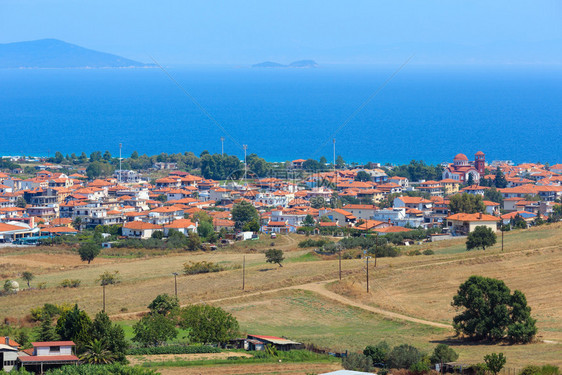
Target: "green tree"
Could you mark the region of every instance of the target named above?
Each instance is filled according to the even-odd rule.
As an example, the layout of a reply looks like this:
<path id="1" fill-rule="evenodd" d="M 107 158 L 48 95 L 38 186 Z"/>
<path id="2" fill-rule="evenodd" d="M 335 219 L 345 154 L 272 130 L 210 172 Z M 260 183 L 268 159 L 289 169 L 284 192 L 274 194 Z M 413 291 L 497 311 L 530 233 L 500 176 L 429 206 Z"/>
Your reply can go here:
<path id="1" fill-rule="evenodd" d="M 93 340 L 99 340 L 105 342 L 109 351 L 113 354 L 116 361 L 123 362 L 127 358 L 125 357 L 129 346 L 125 338 L 125 334 L 123 328 L 117 324 L 112 324 L 108 316 L 105 312 L 98 312 L 95 317 L 91 325 L 90 338 Z"/>
<path id="2" fill-rule="evenodd" d="M 370 174 L 364 171 L 359 171 L 356 175 L 355 177 L 355 181 L 361 181 L 365 182 L 366 181 L 371 181 L 371 177 Z"/>
<path id="3" fill-rule="evenodd" d="M 497 375 L 501 370 L 504 366 L 506 362 L 506 358 L 504 357 L 503 353 L 495 354 L 497 353 L 490 353 L 492 354 L 485 355 L 484 358 L 485 363 L 488 369 L 492 374 Z"/>
<path id="4" fill-rule="evenodd" d="M 163 231 L 159 230 L 157 230 L 152 233 L 151 238 L 159 240 L 162 240 L 164 236 Z"/>
<path id="5" fill-rule="evenodd" d="M 531 342 L 537 333 L 536 320 L 531 317 L 531 309 L 527 304 L 525 295 L 520 290 L 515 290 L 512 296 L 511 295 L 510 308 L 511 320 L 508 326 L 507 337 L 510 341 L 525 343 Z"/>
<path id="6" fill-rule="evenodd" d="M 22 274 L 22 278 L 25 282 L 26 281 L 28 288 L 30 288 L 30 283 L 34 278 L 35 276 L 29 271 L 24 271 Z"/>
<path id="7" fill-rule="evenodd" d="M 319 160 L 319 163 L 324 166 L 327 164 L 327 160 L 325 156 L 321 156 Z"/>
<path id="8" fill-rule="evenodd" d="M 137 151 L 136 150 L 134 151 L 133 152 L 130 157 L 132 159 L 138 159 L 139 157 L 139 155 Z"/>
<path id="9" fill-rule="evenodd" d="M 25 208 L 27 205 L 27 203 L 25 199 L 21 196 L 16 199 L 16 207 L 21 208 Z"/>
<path id="10" fill-rule="evenodd" d="M 493 246 L 496 242 L 497 236 L 492 230 L 492 229 L 486 226 L 476 226 L 473 232 L 469 233 L 467 239 L 466 244 L 467 250 L 482 248 L 484 251 L 486 247 Z"/>
<path id="11" fill-rule="evenodd" d="M 373 370 L 373 362 L 370 356 L 359 353 L 350 352 L 348 356 L 343 358 L 342 362 L 342 366 L 347 370 L 369 372 Z"/>
<path id="12" fill-rule="evenodd" d="M 387 360 L 388 355 L 390 351 L 390 347 L 386 341 L 382 341 L 374 346 L 368 346 L 364 349 L 363 354 L 370 357 L 372 360 L 373 364 L 378 365 L 385 364 Z"/>
<path id="13" fill-rule="evenodd" d="M 410 345 L 406 344 L 402 344 L 393 348 L 388 355 L 387 364 L 388 368 L 394 368 L 401 369 L 399 368 L 409 369 L 413 365 L 418 362 L 422 359 L 422 355 L 418 349 Z"/>
<path id="14" fill-rule="evenodd" d="M 281 268 L 282 266 L 281 262 L 282 263 L 284 259 L 283 252 L 282 250 L 278 249 L 270 249 L 265 252 L 266 260 L 267 261 L 265 262 L 278 264 Z"/>
<path id="15" fill-rule="evenodd" d="M 109 350 L 106 342 L 102 340 L 98 339 L 92 339 L 89 343 L 85 344 L 84 352 L 79 358 L 82 363 L 93 364 L 99 365 L 100 364 L 110 364 L 115 362 L 116 356 Z"/>
<path id="16" fill-rule="evenodd" d="M 474 185 L 474 178 L 472 173 L 469 173 L 468 178 L 466 184 L 467 186 L 471 186 Z"/>
<path id="17" fill-rule="evenodd" d="M 201 240 L 198 234 L 194 232 L 189 232 L 187 242 L 187 246 L 188 250 L 193 251 L 195 251 L 199 249 L 201 245 Z"/>
<path id="18" fill-rule="evenodd" d="M 58 319 L 56 327 L 56 331 L 63 341 L 73 341 L 76 343 L 77 351 L 82 352 L 84 346 L 89 340 L 89 335 L 92 324 L 91 320 L 86 312 L 78 308 L 78 304 L 75 304 L 74 308 L 63 312 Z"/>
<path id="19" fill-rule="evenodd" d="M 338 155 L 336 159 L 336 167 L 337 169 L 341 169 L 345 168 L 345 162 L 342 156 L 340 155 Z"/>
<path id="20" fill-rule="evenodd" d="M 303 221 L 303 225 L 306 226 L 313 226 L 315 225 L 315 221 L 313 216 L 309 214 L 308 213 Z"/>
<path id="21" fill-rule="evenodd" d="M 242 229 L 244 231 L 259 232 L 260 228 L 259 222 L 256 220 L 252 220 L 248 222 L 247 222 Z"/>
<path id="22" fill-rule="evenodd" d="M 174 321 L 164 315 L 158 314 L 148 314 L 139 320 L 133 327 L 134 336 L 132 340 L 144 346 L 157 346 L 161 345 L 167 341 L 176 337 L 178 333 Z"/>
<path id="23" fill-rule="evenodd" d="M 253 220 L 259 221 L 259 215 L 255 207 L 250 203 L 246 201 L 242 201 L 233 205 L 232 212 L 232 218 L 235 222 L 236 228 L 240 229 L 247 223 Z"/>
<path id="24" fill-rule="evenodd" d="M 431 363 L 436 364 L 440 364 L 442 370 L 444 363 L 456 361 L 458 358 L 458 354 L 454 350 L 454 349 L 449 346 L 445 344 L 438 344 L 435 348 L 430 358 Z"/>
<path id="25" fill-rule="evenodd" d="M 37 337 L 39 341 L 55 341 L 59 340 L 59 336 L 56 332 L 55 328 L 52 323 L 52 316 L 46 312 L 44 312 L 41 318 L 41 323 L 38 330 Z"/>
<path id="26" fill-rule="evenodd" d="M 78 250 L 80 257 L 82 261 L 87 261 L 89 265 L 92 260 L 93 260 L 100 254 L 101 248 L 99 245 L 91 242 L 86 242 L 81 244 Z"/>
<path id="27" fill-rule="evenodd" d="M 461 213 L 466 213 L 470 214 L 479 212 L 481 213 L 485 211 L 485 206 L 483 202 L 482 196 L 474 194 L 462 193 L 464 194 L 460 194 L 454 195 L 450 197 L 449 209 L 452 214 Z"/>
<path id="28" fill-rule="evenodd" d="M 54 162 L 58 164 L 61 164 L 63 162 L 64 158 L 63 154 L 61 152 L 57 151 L 58 152 L 55 152 Z"/>
<path id="29" fill-rule="evenodd" d="M 83 164 L 87 162 L 88 161 L 87 154 L 86 156 L 85 151 L 84 153 L 83 151 L 78 159 L 79 163 Z"/>
<path id="30" fill-rule="evenodd" d="M 491 189 L 485 189 L 484 194 L 484 199 L 491 201 L 496 203 L 503 204 L 503 197 L 501 193 L 494 187 L 489 188 Z"/>
<path id="31" fill-rule="evenodd" d="M 317 161 L 313 159 L 307 159 L 302 165 L 302 169 L 306 171 L 309 171 L 314 172 L 323 170 L 326 166 Z"/>
<path id="32" fill-rule="evenodd" d="M 464 309 L 453 318 L 453 325 L 457 333 L 461 333 L 475 339 L 499 340 L 505 338 L 511 327 L 512 333 L 510 339 L 515 342 L 529 342 L 536 333 L 535 320 L 530 317 L 531 308 L 527 306 L 524 294 L 516 290 L 512 296 L 509 289 L 502 280 L 477 276 L 471 276 L 467 281 L 460 285 L 458 292 L 453 298 L 452 306 L 458 309 Z"/>
<path id="33" fill-rule="evenodd" d="M 505 176 L 499 167 L 496 169 L 494 183 L 495 187 L 500 188 L 506 188 L 508 183 L 505 177 Z"/>
<path id="34" fill-rule="evenodd" d="M 214 233 L 214 229 L 212 223 L 207 221 L 201 221 L 198 226 L 197 228 L 197 232 L 200 237 L 207 240 L 207 239 L 211 238 Z"/>
<path id="35" fill-rule="evenodd" d="M 151 314 L 159 314 L 165 316 L 174 315 L 179 309 L 179 302 L 177 298 L 164 293 L 157 296 L 148 306 Z"/>
<path id="36" fill-rule="evenodd" d="M 111 161 L 112 157 L 111 153 L 110 153 L 107 149 L 103 155 L 103 160 L 107 161 L 107 162 Z"/>
<path id="37" fill-rule="evenodd" d="M 180 327 L 190 330 L 189 337 L 192 342 L 205 343 L 225 343 L 234 338 L 239 334 L 239 325 L 235 317 L 221 308 L 203 304 L 198 305 L 191 305 L 182 309 L 180 316 Z"/>

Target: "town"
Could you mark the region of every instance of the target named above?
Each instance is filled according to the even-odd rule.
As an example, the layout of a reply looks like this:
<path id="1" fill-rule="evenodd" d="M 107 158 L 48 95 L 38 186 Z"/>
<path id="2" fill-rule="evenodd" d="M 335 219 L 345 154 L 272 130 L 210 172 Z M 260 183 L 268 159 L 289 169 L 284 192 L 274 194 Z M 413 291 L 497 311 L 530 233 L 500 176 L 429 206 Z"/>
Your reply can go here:
<path id="1" fill-rule="evenodd" d="M 435 166 L 415 161 L 407 165 L 346 163 L 340 156 L 329 164 L 326 160 L 298 159 L 284 163 L 269 163 L 254 154 L 241 160 L 234 156 L 204 152 L 198 157 L 190 153 L 149 157 L 135 152 L 127 159 L 97 152 L 64 157 L 60 152 L 49 158 L 6 157 L 1 160 L 0 185 L 0 248 L 13 252 L 19 249 L 61 247 L 80 256 L 85 265 L 93 264 L 108 251 L 123 249 L 164 249 L 175 254 L 194 254 L 184 265 L 184 275 L 224 271 L 236 273 L 239 268 L 209 261 L 196 254 L 248 254 L 248 266 L 262 264 L 255 252 L 264 253 L 268 262 L 283 267 L 283 262 L 312 256 L 331 264 L 339 259 L 339 280 L 342 281 L 342 252 L 345 260 L 366 261 L 367 281 L 363 284 L 369 293 L 369 263 L 385 267 L 383 259 L 407 255 L 434 255 L 428 244 L 466 243 L 466 250 L 486 249 L 496 245 L 498 235 L 502 236 L 500 252 L 504 251 L 503 234 L 559 222 L 562 218 L 562 164 L 525 163 L 516 165 L 509 161 L 486 161 L 485 153 L 478 151 L 472 160 L 460 152 L 451 161 Z M 421 352 L 414 362 L 403 366 L 388 353 L 400 352 L 404 347 L 367 346 L 363 354 L 317 348 L 314 343 L 294 341 L 283 336 L 249 333 L 243 338 L 233 327 L 231 336 L 195 341 L 204 344 L 213 343 L 225 348 L 262 352 L 269 358 L 292 360 L 286 352 L 304 352 L 343 358 L 344 368 L 369 370 L 376 367 L 424 366 Z M 40 373 L 60 366 L 92 363 L 93 343 L 77 342 L 41 331 L 36 341 L 22 345 L 7 336 L 0 345 L 0 369 Z M 190 327 L 193 336 L 192 304 L 180 309 L 177 281 L 178 273 L 174 272 L 175 298 L 160 293 L 148 307 L 150 311 L 138 324 L 153 316 L 155 306 L 168 306 L 162 315 L 171 321 L 179 318 L 179 327 Z M 175 339 L 178 328 L 170 328 L 170 336 L 142 338 L 137 323 L 133 339 L 141 347 L 129 349 L 129 354 L 169 354 L 158 348 Z M 471 362 L 455 362 L 458 355 L 446 345 L 435 349 L 431 361 L 437 370 L 456 371 L 457 366 L 469 366 Z M 5 281 L 1 298 L 15 298 L 26 291 L 20 280 L 27 281 L 28 291 L 35 276 L 27 271 Z M 86 313 L 51 301 L 59 311 L 43 319 L 48 304 L 33 313 L 46 331 L 57 315 Z M 106 271 L 96 282 L 103 286 L 103 316 L 96 315 L 93 325 L 106 314 L 106 287 L 118 283 L 119 273 Z M 535 340 L 534 320 L 520 322 L 531 327 L 523 334 L 508 336 L 516 342 L 527 343 Z M 291 249 L 297 238 L 299 248 L 315 247 L 315 252 L 293 255 L 276 248 Z M 78 289 L 82 280 L 65 278 L 57 288 Z M 343 276 L 360 281 L 363 271 L 347 269 Z M 307 271 L 312 280 L 332 280 L 327 276 Z M 182 346 L 176 354 L 189 355 L 192 346 Z M 214 353 L 222 349 L 206 346 L 201 353 Z M 216 292 L 220 287 L 207 282 L 205 287 Z M 424 321 L 427 325 L 442 328 L 450 326 Z M 47 287 L 44 281 L 38 284 L 39 291 Z M 269 269 L 256 268 L 257 275 Z M 478 335 L 465 329 L 466 336 Z M 124 307 L 119 311 L 127 316 L 128 310 Z M 449 354 L 438 357 L 439 350 Z M 229 355 L 244 356 L 237 351 Z M 405 314 L 398 319 L 411 319 Z"/>
<path id="2" fill-rule="evenodd" d="M 250 223 L 252 233 L 277 234 L 295 233 L 308 227 L 315 233 L 343 233 L 347 230 L 384 234 L 410 231 L 414 229 L 440 229 L 430 237 L 434 240 L 466 235 L 479 225 L 488 226 L 494 230 L 517 219 L 530 226 L 539 218 L 548 218 L 562 197 L 562 164 L 550 166 L 532 163 L 514 165 L 501 162 L 486 163 L 484 152 L 477 152 L 472 162 L 463 154 L 456 155 L 451 163 L 443 163 L 441 180 L 410 180 L 405 173 L 392 173 L 391 177 L 381 168 L 348 168 L 343 165 L 328 171 L 312 171 L 306 169 L 307 160 L 299 159 L 289 163 L 285 178 L 272 176 L 215 180 L 179 170 L 175 162 L 156 162 L 147 170 L 117 170 L 108 178 L 88 178 L 85 168 L 40 160 L 33 166 L 32 177 L 20 178 L 24 170 L 20 167 L 0 172 L 0 242 L 16 244 L 31 244 L 61 236 L 72 236 L 86 229 L 94 229 L 98 226 L 120 226 L 119 238 L 148 239 L 160 233 L 166 238 L 172 229 L 186 235 L 198 232 L 203 211 L 218 236 L 207 236 L 215 242 L 220 238 L 242 236 Z M 478 212 L 463 212 L 462 206 L 451 208 L 451 197 L 465 194 L 480 197 L 484 208 Z M 251 222 L 232 216 L 233 207 L 244 201 L 256 209 L 260 216 Z M 251 177 L 251 167 L 245 173 Z M 111 242 L 104 242 L 103 246 L 111 246 Z M 154 179 L 155 174 L 165 175 Z"/>

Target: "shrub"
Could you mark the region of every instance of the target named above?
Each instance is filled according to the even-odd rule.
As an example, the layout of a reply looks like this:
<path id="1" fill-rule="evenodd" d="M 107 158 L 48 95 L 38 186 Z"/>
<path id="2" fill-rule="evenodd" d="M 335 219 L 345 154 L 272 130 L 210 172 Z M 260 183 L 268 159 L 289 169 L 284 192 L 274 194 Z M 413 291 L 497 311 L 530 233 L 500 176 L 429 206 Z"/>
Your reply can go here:
<path id="1" fill-rule="evenodd" d="M 190 262 L 184 264 L 184 268 L 183 272 L 187 275 L 191 275 L 204 273 L 219 272 L 226 269 L 222 266 L 212 262 L 203 261 L 199 262 L 194 262 L 190 261 Z"/>
<path id="2" fill-rule="evenodd" d="M 319 247 L 319 248 L 333 242 L 326 239 L 321 239 L 317 240 L 311 239 L 307 239 L 300 242 L 299 241 L 298 247 L 302 248 L 313 247 Z"/>
<path id="3" fill-rule="evenodd" d="M 387 365 L 391 368 L 396 368 L 409 369 L 413 365 L 418 362 L 422 359 L 422 355 L 418 349 L 410 345 L 406 344 L 402 344 L 393 348 L 391 352 L 388 355 Z"/>
<path id="4" fill-rule="evenodd" d="M 83 364 L 79 366 L 72 365 L 64 366 L 59 369 L 51 369 L 44 374 L 53 375 L 104 375 L 108 374 L 117 375 L 156 375 L 157 373 L 153 370 L 147 369 L 140 367 L 132 367 L 119 364 L 103 365 L 95 365 Z"/>
<path id="5" fill-rule="evenodd" d="M 433 255 L 435 254 L 433 250 L 429 249 L 427 249 L 423 251 L 423 255 Z"/>
<path id="6" fill-rule="evenodd" d="M 371 358 L 361 353 L 349 353 L 349 355 L 342 360 L 342 366 L 348 370 L 369 372 L 374 368 L 373 363 Z"/>
<path id="7" fill-rule="evenodd" d="M 127 355 L 145 355 L 168 354 L 186 354 L 209 353 L 219 353 L 222 351 L 220 349 L 215 347 L 203 345 L 169 345 L 171 346 L 151 347 L 142 347 L 129 349 Z"/>
<path id="8" fill-rule="evenodd" d="M 67 288 L 76 288 L 80 286 L 81 282 L 81 280 L 77 279 L 65 279 L 60 283 L 60 287 Z"/>

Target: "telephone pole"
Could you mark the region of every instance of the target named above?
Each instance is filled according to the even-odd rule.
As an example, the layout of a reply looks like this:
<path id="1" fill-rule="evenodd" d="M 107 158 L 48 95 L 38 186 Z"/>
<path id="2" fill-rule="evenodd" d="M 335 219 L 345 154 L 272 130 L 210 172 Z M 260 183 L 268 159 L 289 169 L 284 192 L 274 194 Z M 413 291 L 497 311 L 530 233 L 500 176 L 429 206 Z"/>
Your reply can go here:
<path id="1" fill-rule="evenodd" d="M 501 227 L 502 239 L 502 248 L 501 250 L 503 253 L 504 249 L 504 226 L 502 223 Z"/>
<path id="2" fill-rule="evenodd" d="M 174 287 L 175 295 L 176 301 L 178 297 L 177 294 L 177 279 L 178 273 L 174 272 L 175 273 L 172 273 L 174 277 Z"/>
<path id="3" fill-rule="evenodd" d="M 366 281 L 367 285 L 366 290 L 367 288 L 367 293 L 369 293 L 369 260 L 371 258 L 370 256 L 366 256 Z"/>
<path id="4" fill-rule="evenodd" d="M 245 290 L 245 254 L 243 257 L 243 281 L 242 290 Z"/>
<path id="5" fill-rule="evenodd" d="M 341 246 L 339 249 L 339 279 L 341 282 L 342 276 L 341 259 Z"/>
<path id="6" fill-rule="evenodd" d="M 335 148 L 336 140 L 337 139 L 333 138 L 333 169 L 335 174 L 336 166 L 336 153 Z"/>
<path id="7" fill-rule="evenodd" d="M 102 311 L 105 312 L 106 302 L 105 291 L 105 287 L 106 287 L 105 283 L 102 284 L 103 294 L 103 306 Z"/>
<path id="8" fill-rule="evenodd" d="M 225 138 L 221 136 L 220 138 L 221 142 L 221 155 L 224 156 L 224 142 Z"/>
<path id="9" fill-rule="evenodd" d="M 247 145 L 245 144 L 243 145 L 244 153 L 244 181 L 246 180 L 247 168 L 246 156 L 247 152 Z"/>

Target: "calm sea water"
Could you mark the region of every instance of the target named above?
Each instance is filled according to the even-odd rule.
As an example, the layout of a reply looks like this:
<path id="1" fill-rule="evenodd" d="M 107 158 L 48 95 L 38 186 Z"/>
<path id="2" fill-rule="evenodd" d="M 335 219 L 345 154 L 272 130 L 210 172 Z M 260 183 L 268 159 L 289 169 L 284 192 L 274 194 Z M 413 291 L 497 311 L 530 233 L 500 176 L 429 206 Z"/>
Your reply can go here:
<path id="1" fill-rule="evenodd" d="M 221 151 L 220 137 L 225 136 L 225 152 L 243 157 L 242 144 L 248 144 L 248 153 L 255 153 L 272 161 L 325 156 L 332 160 L 332 138 L 335 133 L 337 153 L 349 161 L 403 163 L 415 159 L 433 163 L 451 160 L 460 151 L 471 158 L 478 149 L 485 152 L 488 160 L 509 159 L 519 162 L 527 161 L 562 162 L 562 68 L 504 67 L 500 68 L 466 67 L 448 68 L 407 66 L 344 126 L 346 120 L 393 73 L 395 66 L 374 68 L 336 68 L 263 70 L 246 68 L 169 69 L 170 73 L 229 134 L 225 133 L 159 69 L 55 70 L 0 70 L 0 155 L 53 155 L 56 150 L 66 153 L 100 150 L 118 154 L 118 144 L 123 142 L 123 153 L 128 156 L 133 151 L 150 154 L 192 151 L 197 154 L 206 149 L 212 153 Z"/>

